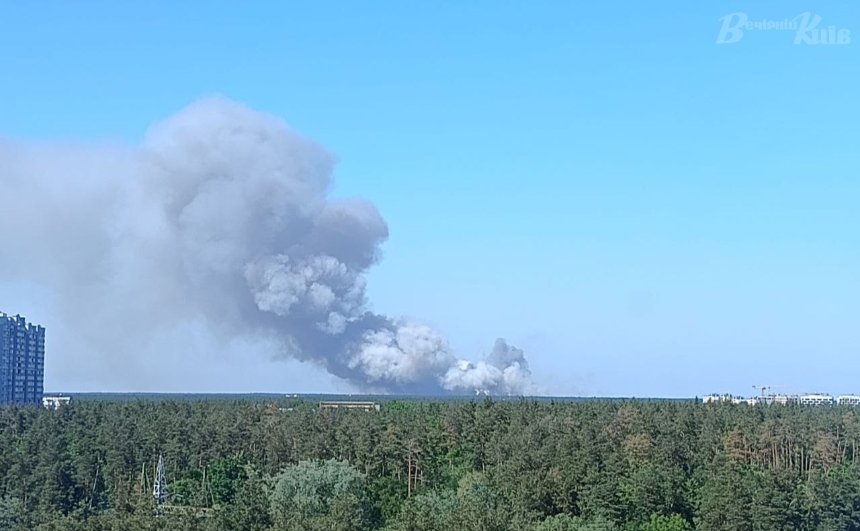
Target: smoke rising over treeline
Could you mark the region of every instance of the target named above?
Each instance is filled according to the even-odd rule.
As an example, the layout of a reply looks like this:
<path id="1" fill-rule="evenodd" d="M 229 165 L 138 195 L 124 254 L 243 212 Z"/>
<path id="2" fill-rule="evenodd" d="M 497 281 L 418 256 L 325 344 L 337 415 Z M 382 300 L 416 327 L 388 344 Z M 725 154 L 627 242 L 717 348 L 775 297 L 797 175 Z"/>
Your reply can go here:
<path id="1" fill-rule="evenodd" d="M 277 357 L 309 361 L 365 390 L 431 393 L 483 391 L 502 394 L 523 394 L 531 388 L 530 372 L 522 351 L 497 340 L 489 356 L 474 363 L 455 357 L 442 334 L 422 324 L 369 312 L 364 272 L 375 263 L 388 233 L 386 222 L 371 203 L 358 199 L 334 199 L 328 196 L 334 165 L 333 157 L 317 144 L 292 131 L 281 121 L 220 97 L 199 101 L 152 128 L 141 147 L 46 145 L 0 140 L 0 211 L 9 224 L 0 234 L 0 276 L 46 286 L 67 316 L 100 308 L 101 322 L 68 317 L 88 350 L 119 356 L 138 356 L 157 329 L 152 323 L 173 323 L 200 318 L 213 330 L 228 337 L 264 337 L 277 343 Z"/>

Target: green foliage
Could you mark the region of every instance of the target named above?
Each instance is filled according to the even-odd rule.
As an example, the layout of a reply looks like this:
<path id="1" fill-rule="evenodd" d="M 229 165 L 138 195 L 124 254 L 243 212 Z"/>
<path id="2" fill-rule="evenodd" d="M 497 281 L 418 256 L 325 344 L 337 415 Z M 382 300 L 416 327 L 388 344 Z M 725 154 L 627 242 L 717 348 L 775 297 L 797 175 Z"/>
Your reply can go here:
<path id="1" fill-rule="evenodd" d="M 134 531 L 139 529 L 272 531 L 281 529 L 336 530 L 367 529 L 406 530 L 659 531 L 696 530 L 766 531 L 860 529 L 860 415 L 848 408 L 750 407 L 661 402 L 419 401 L 397 401 L 374 413 L 359 411 L 319 411 L 314 402 L 261 403 L 250 401 L 182 401 L 78 402 L 57 412 L 23 407 L 0 407 L 0 530 Z M 163 517 L 155 519 L 152 488 L 155 461 L 160 453 L 166 457 L 170 499 Z"/>
<path id="2" fill-rule="evenodd" d="M 168 484 L 168 491 L 170 494 L 172 503 L 179 505 L 193 505 L 201 501 L 201 483 L 197 478 L 191 477 L 187 477 L 176 480 Z"/>
<path id="3" fill-rule="evenodd" d="M 232 531 L 265 531 L 269 529 L 272 522 L 270 504 L 263 480 L 258 477 L 256 473 L 246 473 L 246 479 L 242 483 L 231 502 L 216 514 L 220 529 Z"/>
<path id="4" fill-rule="evenodd" d="M 396 516 L 400 513 L 402 505 L 407 498 L 407 487 L 404 482 L 395 477 L 389 476 L 383 476 L 373 480 L 370 489 L 374 508 L 379 514 L 383 521 L 393 521 Z"/>
<path id="5" fill-rule="evenodd" d="M 707 479 L 699 492 L 700 500 L 697 522 L 697 529 L 703 531 L 714 531 L 729 530 L 744 531 L 753 529 L 752 494 L 749 486 L 748 475 L 744 469 L 735 463 L 725 461 L 721 459 L 709 474 Z"/>
<path id="6" fill-rule="evenodd" d="M 0 498 L 0 530 L 10 530 L 15 528 L 21 521 L 21 514 L 23 510 L 23 506 L 20 500 L 7 496 L 2 497 L 4 498 Z"/>
<path id="7" fill-rule="evenodd" d="M 237 459 L 220 459 L 213 464 L 208 470 L 209 474 L 208 479 L 210 491 L 215 504 L 224 504 L 232 501 L 236 493 L 240 488 L 246 477 L 245 471 Z"/>
<path id="8" fill-rule="evenodd" d="M 682 516 L 675 514 L 667 516 L 656 514 L 652 514 L 648 522 L 640 526 L 639 531 L 691 531 L 692 527 Z"/>
<path id="9" fill-rule="evenodd" d="M 597 517 L 590 519 L 586 519 L 578 517 L 574 517 L 567 514 L 559 514 L 545 519 L 537 525 L 532 527 L 532 531 L 615 531 L 619 528 L 611 521 L 601 517 Z"/>
<path id="10" fill-rule="evenodd" d="M 455 513 L 455 520 L 459 529 L 473 529 L 485 531 L 489 531 L 509 529 L 510 521 L 506 502 L 488 483 L 483 473 L 471 472 L 461 479 L 457 493 L 457 507 Z"/>
<path id="11" fill-rule="evenodd" d="M 324 461 L 303 461 L 290 466 L 273 478 L 273 487 L 270 496 L 272 511 L 277 529 L 306 529 L 355 530 L 364 529 L 368 521 L 364 476 L 346 462 L 334 460 Z"/>
<path id="12" fill-rule="evenodd" d="M 532 531 L 578 531 L 580 528 L 580 524 L 578 523 L 576 518 L 568 514 L 557 514 L 559 515 L 550 516 L 532 527 Z"/>
<path id="13" fill-rule="evenodd" d="M 454 528 L 456 520 L 455 518 L 458 506 L 456 494 L 448 489 L 443 491 L 430 491 L 411 497 L 402 504 L 400 512 L 390 526 L 390 531 L 448 531 Z"/>

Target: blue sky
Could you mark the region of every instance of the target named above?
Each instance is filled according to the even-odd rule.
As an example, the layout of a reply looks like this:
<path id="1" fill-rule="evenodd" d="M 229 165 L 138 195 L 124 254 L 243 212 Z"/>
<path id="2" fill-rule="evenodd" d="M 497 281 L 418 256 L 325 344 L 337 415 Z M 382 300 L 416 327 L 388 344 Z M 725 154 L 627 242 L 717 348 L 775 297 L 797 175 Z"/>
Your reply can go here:
<path id="1" fill-rule="evenodd" d="M 747 31 L 738 43 L 716 45 L 723 15 L 743 11 L 752 20 L 782 20 L 809 11 L 860 40 L 860 9 L 852 3 L 754 2 L 605 2 L 581 5 L 570 2 L 259 2 L 250 7 L 212 1 L 136 5 L 113 2 L 8 2 L 0 18 L 0 135 L 16 139 L 139 142 L 149 125 L 202 96 L 218 93 L 280 116 L 339 156 L 335 195 L 367 197 L 378 206 L 392 230 L 382 261 L 369 275 L 374 310 L 422 319 L 446 332 L 459 354 L 476 358 L 500 335 L 525 348 L 538 381 L 556 394 L 690 396 L 715 391 L 752 394 L 751 384 L 779 384 L 792 391 L 860 392 L 855 372 L 860 344 L 860 230 L 857 139 L 860 42 L 843 45 L 794 45 L 792 31 Z M 339 390 L 338 383 L 294 362 L 277 371 L 260 361 L 233 390 Z M 0 309 L 38 315 L 66 335 L 62 323 L 51 321 L 50 293 L 0 280 Z M 49 365 L 47 388 L 110 388 L 109 383 L 67 378 Z M 217 382 L 193 384 L 193 390 L 221 390 Z M 228 362 L 210 376 L 231 374 Z"/>

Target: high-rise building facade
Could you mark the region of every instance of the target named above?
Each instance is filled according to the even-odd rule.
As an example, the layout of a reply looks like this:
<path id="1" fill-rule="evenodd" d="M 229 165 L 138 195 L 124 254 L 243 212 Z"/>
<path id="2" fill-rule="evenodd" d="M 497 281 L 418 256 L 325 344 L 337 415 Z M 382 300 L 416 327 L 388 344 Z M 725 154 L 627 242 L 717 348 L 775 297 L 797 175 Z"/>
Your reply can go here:
<path id="1" fill-rule="evenodd" d="M 45 329 L 41 326 L 30 324 L 20 315 L 11 316 L 0 311 L 0 404 L 41 404 L 43 392 Z"/>

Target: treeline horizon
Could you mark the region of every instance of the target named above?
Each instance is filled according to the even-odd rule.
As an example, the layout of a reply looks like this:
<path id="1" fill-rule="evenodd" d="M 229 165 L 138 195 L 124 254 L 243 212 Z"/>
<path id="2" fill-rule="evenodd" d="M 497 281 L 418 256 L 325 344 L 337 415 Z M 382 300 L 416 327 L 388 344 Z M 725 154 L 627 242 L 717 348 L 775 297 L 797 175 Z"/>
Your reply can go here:
<path id="1" fill-rule="evenodd" d="M 487 399 L 498 402 L 519 401 L 525 400 L 540 402 L 585 402 L 594 401 L 625 402 L 629 401 L 640 402 L 702 402 L 702 396 L 684 397 L 634 396 L 564 395 L 534 395 L 430 394 L 354 393 L 304 393 L 244 392 L 228 393 L 217 392 L 103 391 L 50 391 L 43 394 L 47 397 L 67 396 L 76 401 L 115 401 L 119 402 L 143 400 L 169 401 L 174 400 L 189 401 L 210 400 L 277 402 L 283 400 L 299 400 L 310 402 L 333 400 L 373 401 L 383 403 L 402 401 L 415 402 L 466 402 L 481 401 Z"/>
<path id="2" fill-rule="evenodd" d="M 245 400 L 76 400 L 56 411 L 14 406 L 0 408 L 0 530 L 329 530 L 531 530 L 535 531 L 832 530 L 860 529 L 860 412 L 848 407 L 758 406 L 696 403 L 690 400 L 397 400 L 386 400 L 381 411 L 321 410 L 315 399 Z M 158 518 L 152 492 L 157 456 L 165 456 L 169 499 Z"/>

